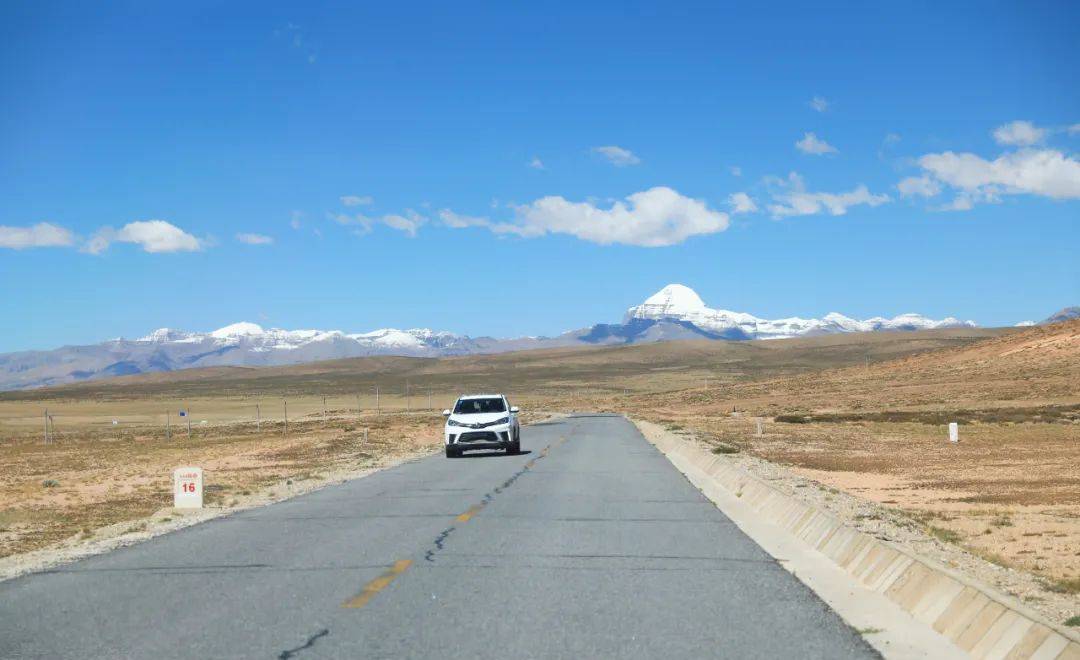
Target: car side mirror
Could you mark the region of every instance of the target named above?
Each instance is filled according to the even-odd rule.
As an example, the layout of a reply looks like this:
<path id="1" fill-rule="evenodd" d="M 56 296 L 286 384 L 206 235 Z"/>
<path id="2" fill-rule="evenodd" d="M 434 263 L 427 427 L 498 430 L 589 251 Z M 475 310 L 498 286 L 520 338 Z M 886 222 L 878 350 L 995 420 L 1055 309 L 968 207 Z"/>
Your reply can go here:
<path id="1" fill-rule="evenodd" d="M 515 406 L 511 406 L 510 408 L 510 412 L 513 413 L 518 413 L 519 411 L 519 407 Z"/>
<path id="2" fill-rule="evenodd" d="M 441 414 L 445 417 L 449 417 L 451 413 L 452 412 L 448 409 L 444 409 Z"/>

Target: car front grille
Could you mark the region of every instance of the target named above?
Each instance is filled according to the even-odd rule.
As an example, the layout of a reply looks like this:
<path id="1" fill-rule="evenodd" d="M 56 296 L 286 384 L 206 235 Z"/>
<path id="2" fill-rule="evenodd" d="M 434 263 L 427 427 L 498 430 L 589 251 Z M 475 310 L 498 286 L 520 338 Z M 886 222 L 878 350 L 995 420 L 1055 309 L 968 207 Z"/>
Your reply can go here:
<path id="1" fill-rule="evenodd" d="M 459 443 L 480 442 L 498 442 L 499 438 L 497 434 L 493 432 L 469 432 L 460 434 L 458 441 Z"/>
<path id="2" fill-rule="evenodd" d="M 473 423 L 461 422 L 459 425 L 466 428 L 479 429 L 506 424 L 506 422 L 502 420 L 497 420 L 489 422 L 481 422 Z"/>

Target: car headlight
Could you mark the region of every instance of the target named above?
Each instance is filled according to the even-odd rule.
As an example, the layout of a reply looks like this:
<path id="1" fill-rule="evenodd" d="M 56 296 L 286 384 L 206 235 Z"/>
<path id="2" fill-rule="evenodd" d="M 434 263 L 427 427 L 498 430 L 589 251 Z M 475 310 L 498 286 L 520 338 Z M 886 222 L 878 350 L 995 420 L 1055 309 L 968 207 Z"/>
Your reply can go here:
<path id="1" fill-rule="evenodd" d="M 507 424 L 509 423 L 509 416 L 508 416 L 501 418 L 492 423 L 492 425 L 496 425 Z"/>
<path id="2" fill-rule="evenodd" d="M 462 427 L 470 427 L 471 425 L 452 419 L 448 419 L 447 423 L 449 426 Z"/>

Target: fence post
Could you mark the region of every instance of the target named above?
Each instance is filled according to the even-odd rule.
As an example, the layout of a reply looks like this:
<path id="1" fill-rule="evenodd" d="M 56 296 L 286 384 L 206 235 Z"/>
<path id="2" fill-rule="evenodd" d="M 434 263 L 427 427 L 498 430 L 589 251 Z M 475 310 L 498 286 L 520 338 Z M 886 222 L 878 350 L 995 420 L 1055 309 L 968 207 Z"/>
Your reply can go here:
<path id="1" fill-rule="evenodd" d="M 287 400 L 283 399 L 284 411 L 284 426 L 283 437 L 287 437 L 288 426 L 287 411 Z"/>
<path id="2" fill-rule="evenodd" d="M 257 432 L 261 432 L 261 414 L 260 405 L 256 403 L 257 423 Z"/>
<path id="3" fill-rule="evenodd" d="M 166 434 L 166 439 L 171 441 L 171 411 L 167 408 L 166 415 L 167 419 Z"/>

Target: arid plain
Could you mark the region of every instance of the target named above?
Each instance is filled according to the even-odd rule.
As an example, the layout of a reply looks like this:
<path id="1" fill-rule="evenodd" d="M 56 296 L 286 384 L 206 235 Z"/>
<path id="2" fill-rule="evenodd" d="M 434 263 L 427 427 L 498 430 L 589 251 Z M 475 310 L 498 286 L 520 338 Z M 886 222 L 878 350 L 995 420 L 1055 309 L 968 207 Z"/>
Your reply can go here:
<path id="1" fill-rule="evenodd" d="M 503 391 L 533 419 L 570 410 L 616 411 L 687 433 L 729 454 L 761 458 L 791 473 L 884 508 L 950 546 L 1035 577 L 1050 594 L 1075 595 L 1080 588 L 1080 321 L 1016 330 L 959 330 L 856 334 L 761 342 L 682 342 L 435 359 L 370 357 L 278 368 L 220 368 L 126 377 L 56 388 L 0 394 L 0 557 L 140 530 L 148 520 L 170 518 L 171 468 L 186 463 L 206 468 L 208 506 L 225 509 L 249 504 L 259 494 L 281 497 L 298 485 L 319 483 L 438 449 L 442 410 L 461 392 Z M 946 427 L 951 420 L 960 423 L 960 443 L 948 443 Z M 45 410 L 51 415 L 50 442 L 45 444 Z"/>

